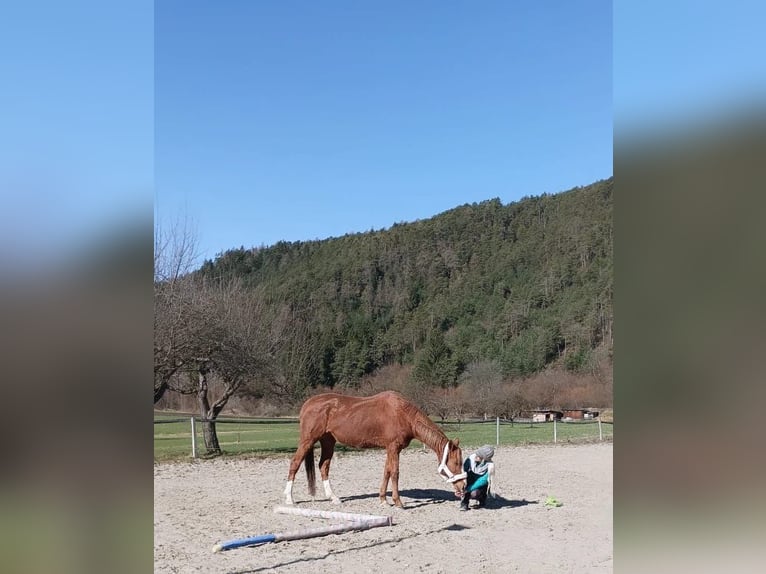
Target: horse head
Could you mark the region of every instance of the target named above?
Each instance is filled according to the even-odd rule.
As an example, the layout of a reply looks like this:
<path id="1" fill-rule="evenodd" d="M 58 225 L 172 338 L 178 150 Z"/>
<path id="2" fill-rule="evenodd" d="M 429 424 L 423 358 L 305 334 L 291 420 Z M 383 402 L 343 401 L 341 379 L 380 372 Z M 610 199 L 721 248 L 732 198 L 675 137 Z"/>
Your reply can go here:
<path id="1" fill-rule="evenodd" d="M 462 451 L 459 445 L 459 438 L 453 440 L 449 440 L 446 446 L 442 462 L 440 466 L 439 471 L 446 480 L 452 484 L 456 498 L 462 498 L 466 484 L 465 475 L 463 471 L 463 460 Z"/>

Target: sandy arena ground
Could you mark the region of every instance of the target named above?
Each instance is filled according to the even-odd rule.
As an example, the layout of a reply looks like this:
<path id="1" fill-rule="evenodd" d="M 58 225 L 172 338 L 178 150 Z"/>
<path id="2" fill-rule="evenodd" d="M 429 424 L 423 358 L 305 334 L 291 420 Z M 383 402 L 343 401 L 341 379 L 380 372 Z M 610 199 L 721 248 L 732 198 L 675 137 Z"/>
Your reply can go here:
<path id="1" fill-rule="evenodd" d="M 495 454 L 498 498 L 484 508 L 461 512 L 451 490 L 436 473 L 438 462 L 433 451 L 407 450 L 401 454 L 400 487 L 405 509 L 379 505 L 378 492 L 385 456 L 382 450 L 335 454 L 330 475 L 334 491 L 344 502 L 340 505 L 309 498 L 303 466 L 297 475 L 293 494 L 298 508 L 393 516 L 393 526 L 212 553 L 216 542 L 334 524 L 324 519 L 273 513 L 274 507 L 284 504 L 283 493 L 289 458 L 251 459 L 223 459 L 154 465 L 154 537 L 155 573 L 278 573 L 365 572 L 407 574 L 413 572 L 444 573 L 526 573 L 613 572 L 612 535 L 612 443 L 595 444 L 516 447 L 500 447 Z M 551 494 L 564 504 L 559 508 L 547 508 L 543 503 Z M 323 493 L 318 471 L 318 492 Z"/>

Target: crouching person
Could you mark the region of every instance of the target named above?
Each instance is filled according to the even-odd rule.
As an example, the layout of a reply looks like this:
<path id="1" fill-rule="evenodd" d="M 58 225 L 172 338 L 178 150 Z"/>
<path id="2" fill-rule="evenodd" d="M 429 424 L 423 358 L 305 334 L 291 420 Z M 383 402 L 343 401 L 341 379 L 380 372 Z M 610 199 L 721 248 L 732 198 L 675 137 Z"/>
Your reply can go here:
<path id="1" fill-rule="evenodd" d="M 478 501 L 478 507 L 482 508 L 486 506 L 486 501 L 488 496 L 493 497 L 492 486 L 492 482 L 494 475 L 495 466 L 492 460 L 494 453 L 494 448 L 490 445 L 485 445 L 466 458 L 463 465 L 463 470 L 466 474 L 466 488 L 460 504 L 460 510 L 465 511 L 469 509 L 469 500 L 474 499 Z"/>

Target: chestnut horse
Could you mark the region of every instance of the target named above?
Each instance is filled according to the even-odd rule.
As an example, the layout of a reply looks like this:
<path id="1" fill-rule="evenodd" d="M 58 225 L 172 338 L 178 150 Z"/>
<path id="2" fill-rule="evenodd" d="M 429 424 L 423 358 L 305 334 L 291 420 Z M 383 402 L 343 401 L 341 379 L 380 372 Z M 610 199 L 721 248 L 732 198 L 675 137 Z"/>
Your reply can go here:
<path id="1" fill-rule="evenodd" d="M 319 466 L 326 496 L 338 505 L 341 501 L 330 488 L 329 469 L 336 442 L 357 448 L 385 448 L 387 455 L 379 496 L 382 504 L 387 504 L 386 495 L 390 479 L 393 504 L 399 507 L 403 507 L 399 494 L 399 454 L 415 438 L 432 449 L 436 454 L 439 465 L 437 471 L 445 481 L 452 483 L 456 496 L 462 496 L 465 481 L 462 472 L 462 453 L 459 447 L 459 439 L 450 440 L 433 421 L 418 408 L 397 392 L 385 391 L 370 397 L 354 397 L 331 393 L 316 395 L 305 402 L 300 411 L 300 437 L 297 450 L 291 461 L 285 491 L 285 504 L 293 504 L 292 489 L 295 476 L 302 462 L 305 463 L 309 492 L 313 497 L 316 493 L 313 446 L 318 440 L 322 446 Z"/>

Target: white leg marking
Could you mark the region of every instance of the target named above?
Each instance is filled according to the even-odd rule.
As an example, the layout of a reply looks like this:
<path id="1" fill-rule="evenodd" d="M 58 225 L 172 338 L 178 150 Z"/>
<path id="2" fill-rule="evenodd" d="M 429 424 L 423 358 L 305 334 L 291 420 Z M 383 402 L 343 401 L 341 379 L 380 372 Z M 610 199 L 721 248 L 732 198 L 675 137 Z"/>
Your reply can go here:
<path id="1" fill-rule="evenodd" d="M 331 499 L 333 503 L 337 504 L 341 504 L 341 500 L 333 493 L 330 483 L 330 479 L 323 481 L 324 490 L 327 498 Z"/>
<path id="2" fill-rule="evenodd" d="M 287 483 L 284 491 L 285 497 L 285 503 L 288 505 L 292 505 L 294 504 L 292 496 L 292 492 L 293 482 L 295 481 L 287 481 Z"/>

